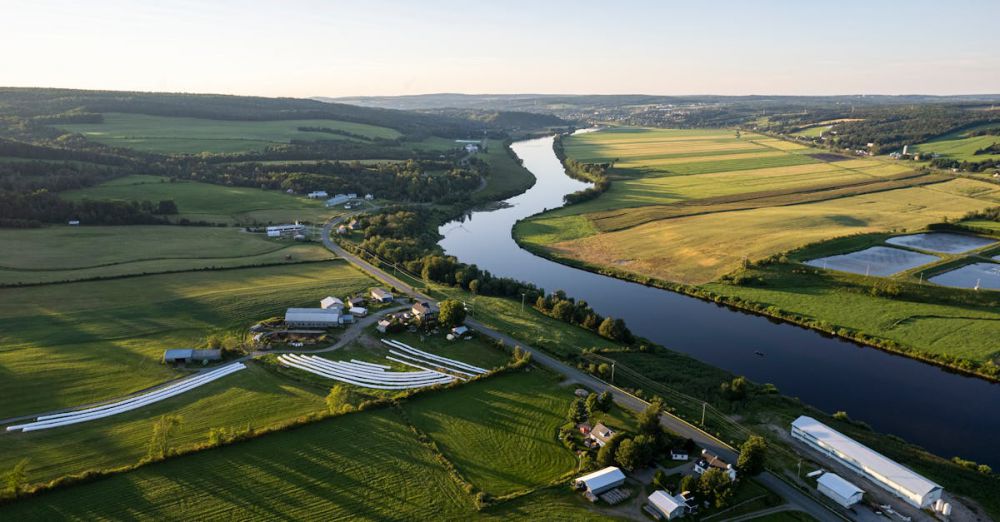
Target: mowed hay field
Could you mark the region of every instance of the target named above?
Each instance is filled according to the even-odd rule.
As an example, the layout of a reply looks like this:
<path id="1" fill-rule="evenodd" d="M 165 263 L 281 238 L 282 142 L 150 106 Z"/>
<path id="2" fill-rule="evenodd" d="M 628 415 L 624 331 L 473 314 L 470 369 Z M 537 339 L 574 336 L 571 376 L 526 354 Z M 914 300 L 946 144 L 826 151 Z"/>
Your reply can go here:
<path id="1" fill-rule="evenodd" d="M 480 382 L 403 404 L 408 416 L 417 427 L 436 441 L 444 454 L 455 463 L 469 481 L 496 497 L 547 484 L 575 470 L 576 459 L 556 438 L 557 428 L 565 422 L 563 414 L 573 398 L 571 387 L 560 387 L 555 377 L 539 369 L 532 369 L 527 373 L 518 373 Z"/>
<path id="2" fill-rule="evenodd" d="M 919 176 L 903 163 L 836 156 L 795 143 L 754 134 L 721 129 L 653 129 L 615 128 L 563 138 L 567 156 L 580 161 L 614 161 L 611 188 L 598 198 L 533 217 L 516 226 L 515 237 L 528 246 L 593 265 L 606 266 L 674 282 L 702 285 L 736 269 L 744 258 L 759 259 L 817 241 L 850 234 L 906 228 L 913 229 L 997 204 L 996 187 L 974 180 Z"/>
<path id="3" fill-rule="evenodd" d="M 79 485 L 0 507 L 0 517 L 13 519 L 20 516 L 81 520 L 98 518 L 151 520 L 236 519 L 302 519 L 429 520 L 508 519 L 512 516 L 533 520 L 605 519 L 582 498 L 561 487 L 549 488 L 476 512 L 472 497 L 454 481 L 432 451 L 421 443 L 398 411 L 388 408 L 344 415 L 237 444 L 180 457 L 91 483 Z M 504 392 L 506 399 L 538 404 L 528 393 L 552 387 L 551 376 L 535 369 L 533 375 L 502 375 L 469 386 Z M 550 438 L 568 457 L 567 471 L 574 469 L 574 457 L 555 442 L 555 431 L 547 432 L 549 416 L 561 417 L 560 413 L 528 408 L 521 412 L 532 438 Z M 443 412 L 440 418 L 449 437 L 496 438 L 480 429 L 468 430 L 464 420 L 468 412 L 460 409 L 455 423 Z M 418 411 L 432 411 L 460 404 L 441 402 L 447 396 L 465 391 L 461 388 L 413 398 L 405 407 Z M 495 448 L 478 456 L 479 474 L 489 467 L 496 476 L 510 472 Z M 502 449 L 519 453 L 527 460 L 537 449 L 506 444 Z M 478 424 L 496 423 L 486 410 L 479 414 Z M 500 435 L 511 419 L 504 418 L 495 428 Z M 573 394 L 567 389 L 561 389 L 567 403 Z M 474 473 L 455 462 L 466 477 Z M 475 390 L 465 398 L 478 397 Z"/>
<path id="4" fill-rule="evenodd" d="M 164 349 L 200 346 L 210 333 L 243 331 L 258 320 L 282 314 L 287 306 L 311 306 L 327 295 L 344 295 L 374 286 L 376 282 L 341 260 L 298 265 L 164 274 L 121 279 L 2 289 L 0 304 L 0 419 L 115 398 L 180 376 L 159 362 Z"/>
<path id="5" fill-rule="evenodd" d="M 335 208 L 326 208 L 323 201 L 278 192 L 245 187 L 234 187 L 186 181 L 171 182 L 166 177 L 135 175 L 116 179 L 92 187 L 60 193 L 61 198 L 76 201 L 86 199 L 99 200 L 136 201 L 149 200 L 155 203 L 161 200 L 172 200 L 177 204 L 179 215 L 167 217 L 172 220 L 186 219 L 198 222 L 245 224 L 266 223 L 286 223 L 295 221 L 322 222 L 339 214 L 342 210 Z"/>
<path id="6" fill-rule="evenodd" d="M 8 285 L 66 281 L 174 271 L 285 263 L 331 259 L 333 255 L 322 246 L 266 239 L 262 234 L 251 234 L 232 228 L 183 227 L 178 226 L 135 226 L 76 227 L 58 226 L 35 229 L 0 229 L 0 244 L 10 247 L 0 250 L 0 284 Z"/>
<path id="7" fill-rule="evenodd" d="M 209 152 L 220 153 L 259 150 L 271 145 L 289 143 L 292 139 L 303 140 L 356 140 L 356 138 L 336 134 L 299 131 L 298 127 L 319 127 L 335 129 L 374 138 L 396 138 L 401 134 L 393 129 L 363 124 L 332 120 L 227 121 L 196 118 L 155 116 L 138 114 L 106 113 L 103 123 L 87 124 L 63 124 L 58 126 L 67 131 L 79 133 L 90 139 L 113 146 L 130 148 L 157 153 L 194 153 Z"/>
<path id="8" fill-rule="evenodd" d="M 758 259 L 821 240 L 852 234 L 883 231 L 897 228 L 918 229 L 945 217 L 956 219 L 969 211 L 989 208 L 992 202 L 953 195 L 941 190 L 915 187 L 805 204 L 762 208 L 743 211 L 722 212 L 660 220 L 621 230 L 555 244 L 551 247 L 557 254 L 599 265 L 611 265 L 622 269 L 671 281 L 693 284 L 707 283 L 737 268 L 744 258 Z"/>

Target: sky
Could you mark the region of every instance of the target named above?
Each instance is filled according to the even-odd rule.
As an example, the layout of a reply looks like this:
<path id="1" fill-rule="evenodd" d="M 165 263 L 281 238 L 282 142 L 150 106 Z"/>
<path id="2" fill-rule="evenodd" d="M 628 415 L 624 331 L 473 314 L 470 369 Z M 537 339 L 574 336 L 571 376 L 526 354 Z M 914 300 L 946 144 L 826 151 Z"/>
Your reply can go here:
<path id="1" fill-rule="evenodd" d="M 296 97 L 419 94 L 441 92 L 492 93 L 665 94 L 797 94 L 967 94 L 1000 93 L 1000 46 L 997 42 L 1000 1 L 789 1 L 586 1 L 505 0 L 499 2 L 335 0 L 238 1 L 0 0 L 0 86 L 23 86 L 212 93 Z"/>

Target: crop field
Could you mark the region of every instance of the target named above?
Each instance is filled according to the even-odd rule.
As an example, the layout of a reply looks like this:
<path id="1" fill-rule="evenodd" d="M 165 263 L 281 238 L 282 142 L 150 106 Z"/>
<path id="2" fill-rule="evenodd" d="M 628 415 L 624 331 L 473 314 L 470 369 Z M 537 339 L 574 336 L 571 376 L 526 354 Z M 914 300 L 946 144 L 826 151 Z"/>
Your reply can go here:
<path id="1" fill-rule="evenodd" d="M 112 180 L 96 186 L 77 190 L 63 192 L 59 195 L 66 199 L 77 201 L 84 199 L 103 200 L 136 201 L 148 200 L 154 202 L 161 200 L 172 200 L 177 204 L 179 215 L 168 217 L 173 220 L 183 219 L 216 223 L 253 224 L 287 223 L 295 220 L 318 223 L 337 215 L 342 211 L 335 208 L 327 209 L 322 201 L 278 192 L 245 187 L 234 187 L 186 181 L 169 182 L 165 177 L 136 175 Z"/>
<path id="2" fill-rule="evenodd" d="M 321 246 L 265 239 L 262 234 L 248 234 L 232 228 L 183 227 L 175 226 L 133 226 L 71 227 L 56 226 L 38 229 L 0 229 L 0 243 L 11 246 L 0 251 L 0 284 L 22 284 L 69 281 L 161 272 L 285 263 L 331 259 L 333 255 Z"/>
<path id="3" fill-rule="evenodd" d="M 164 349 L 200 346 L 211 333 L 240 332 L 258 320 L 282 314 L 285 307 L 312 305 L 328 294 L 340 295 L 374 286 L 374 281 L 344 262 L 332 261 L 324 263 L 155 275 L 122 279 L 3 289 L 4 298 L 0 304 L 0 418 L 36 413 L 118 397 L 180 376 L 159 362 Z"/>
<path id="4" fill-rule="evenodd" d="M 546 484 L 575 470 L 576 458 L 556 438 L 558 427 L 565 422 L 564 413 L 573 398 L 571 387 L 560 387 L 553 376 L 537 368 L 526 373 L 522 372 L 472 384 L 403 404 L 408 416 L 417 427 L 437 442 L 441 450 L 463 473 L 470 482 L 493 495 L 498 496 Z"/>
<path id="5" fill-rule="evenodd" d="M 603 518 L 589 510 L 587 501 L 561 488 L 546 488 L 522 498 L 475 512 L 471 496 L 463 491 L 425 445 L 420 444 L 401 416 L 390 408 L 346 415 L 233 445 L 177 458 L 92 483 L 84 484 L 0 507 L 0 517 L 13 519 L 30 515 L 43 518 L 88 519 L 99 513 L 102 517 L 148 520 L 185 520 L 215 518 L 255 519 L 260 518 L 404 520 L 526 517 L 533 520 Z M 533 401 L 512 388 L 525 383 L 534 391 L 539 384 L 520 380 L 521 375 L 502 376 L 474 385 L 505 393 L 502 399 Z M 493 448 L 476 459 L 482 473 L 491 468 L 499 476 L 507 471 Z M 414 406 L 432 414 L 440 407 L 454 405 L 434 401 L 450 396 L 448 392 L 414 400 Z M 545 421 L 531 432 L 531 437 L 549 437 L 568 458 L 568 470 L 573 470 L 574 458 L 554 441 L 555 433 L 544 433 Z M 433 418 L 449 424 L 447 431 L 466 429 L 462 409 L 453 425 L 446 412 Z M 531 410 L 525 420 L 560 414 Z M 465 435 L 478 438 L 484 433 L 474 430 Z M 528 455 L 523 446 L 513 450 Z M 548 383 L 550 377 L 543 375 L 541 381 Z"/>
<path id="6" fill-rule="evenodd" d="M 306 140 L 356 140 L 351 137 L 336 134 L 298 131 L 298 127 L 322 127 L 336 129 L 366 136 L 370 138 L 395 138 L 401 135 L 395 130 L 376 126 L 333 120 L 229 121 L 194 118 L 154 116 L 137 114 L 108 113 L 104 115 L 104 122 L 95 124 L 63 124 L 59 126 L 65 130 L 82 134 L 88 138 L 109 145 L 159 153 L 189 153 L 212 152 L 219 153 L 258 150 L 270 145 L 289 143 L 291 139 Z"/>
<path id="7" fill-rule="evenodd" d="M 1000 159 L 1000 154 L 988 154 L 974 155 L 975 151 L 985 148 L 995 143 L 1000 143 L 1000 136 L 995 135 L 977 136 L 969 136 L 969 133 L 975 130 L 1000 128 L 1000 123 L 995 122 L 990 124 L 986 124 L 970 129 L 966 129 L 945 135 L 915 146 L 909 149 L 914 152 L 927 153 L 936 153 L 946 158 L 964 161 L 979 161 Z"/>
<path id="8" fill-rule="evenodd" d="M 946 175 L 917 173 L 901 162 L 841 157 L 775 138 L 720 129 L 688 129 L 682 130 L 615 128 L 564 138 L 566 155 L 579 161 L 613 161 L 610 189 L 598 198 L 532 217 L 516 226 L 515 235 L 522 243 L 567 258 L 676 282 L 702 285 L 736 269 L 744 259 L 761 259 L 813 242 L 856 233 L 918 228 L 996 204 L 997 194 L 994 186 L 970 179 L 955 179 Z"/>

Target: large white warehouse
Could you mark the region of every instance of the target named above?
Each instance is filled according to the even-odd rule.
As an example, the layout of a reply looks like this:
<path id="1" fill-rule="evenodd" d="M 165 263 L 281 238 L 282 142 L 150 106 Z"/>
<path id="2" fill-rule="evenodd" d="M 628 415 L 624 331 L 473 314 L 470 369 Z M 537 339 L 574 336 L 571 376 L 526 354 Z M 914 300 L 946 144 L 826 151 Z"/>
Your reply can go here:
<path id="1" fill-rule="evenodd" d="M 342 317 L 338 309 L 337 311 L 318 308 L 288 308 L 285 315 L 285 322 L 288 327 L 313 327 L 326 328 L 338 326 L 342 323 Z"/>
<path id="2" fill-rule="evenodd" d="M 916 507 L 925 508 L 941 497 L 943 488 L 939 485 L 816 420 L 807 416 L 801 416 L 792 423 L 791 430 L 792 437 L 803 442 L 840 463 Z"/>

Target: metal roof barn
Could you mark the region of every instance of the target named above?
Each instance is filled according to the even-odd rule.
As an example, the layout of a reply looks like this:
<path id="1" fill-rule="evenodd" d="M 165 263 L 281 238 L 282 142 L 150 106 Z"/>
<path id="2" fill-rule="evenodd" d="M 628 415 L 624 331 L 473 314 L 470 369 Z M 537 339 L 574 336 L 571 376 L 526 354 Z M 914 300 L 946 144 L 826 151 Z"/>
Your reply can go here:
<path id="1" fill-rule="evenodd" d="M 608 467 L 603 469 L 578 478 L 573 482 L 576 484 L 583 484 L 592 494 L 597 495 L 605 491 L 623 484 L 626 478 L 623 472 L 617 467 Z"/>
<path id="2" fill-rule="evenodd" d="M 943 490 L 941 486 L 916 473 L 902 465 L 867 447 L 826 425 L 808 416 L 801 416 L 792 423 L 791 436 L 801 441 L 846 466 L 853 471 L 865 477 L 914 506 L 920 508 L 924 508 L 940 498 Z"/>

